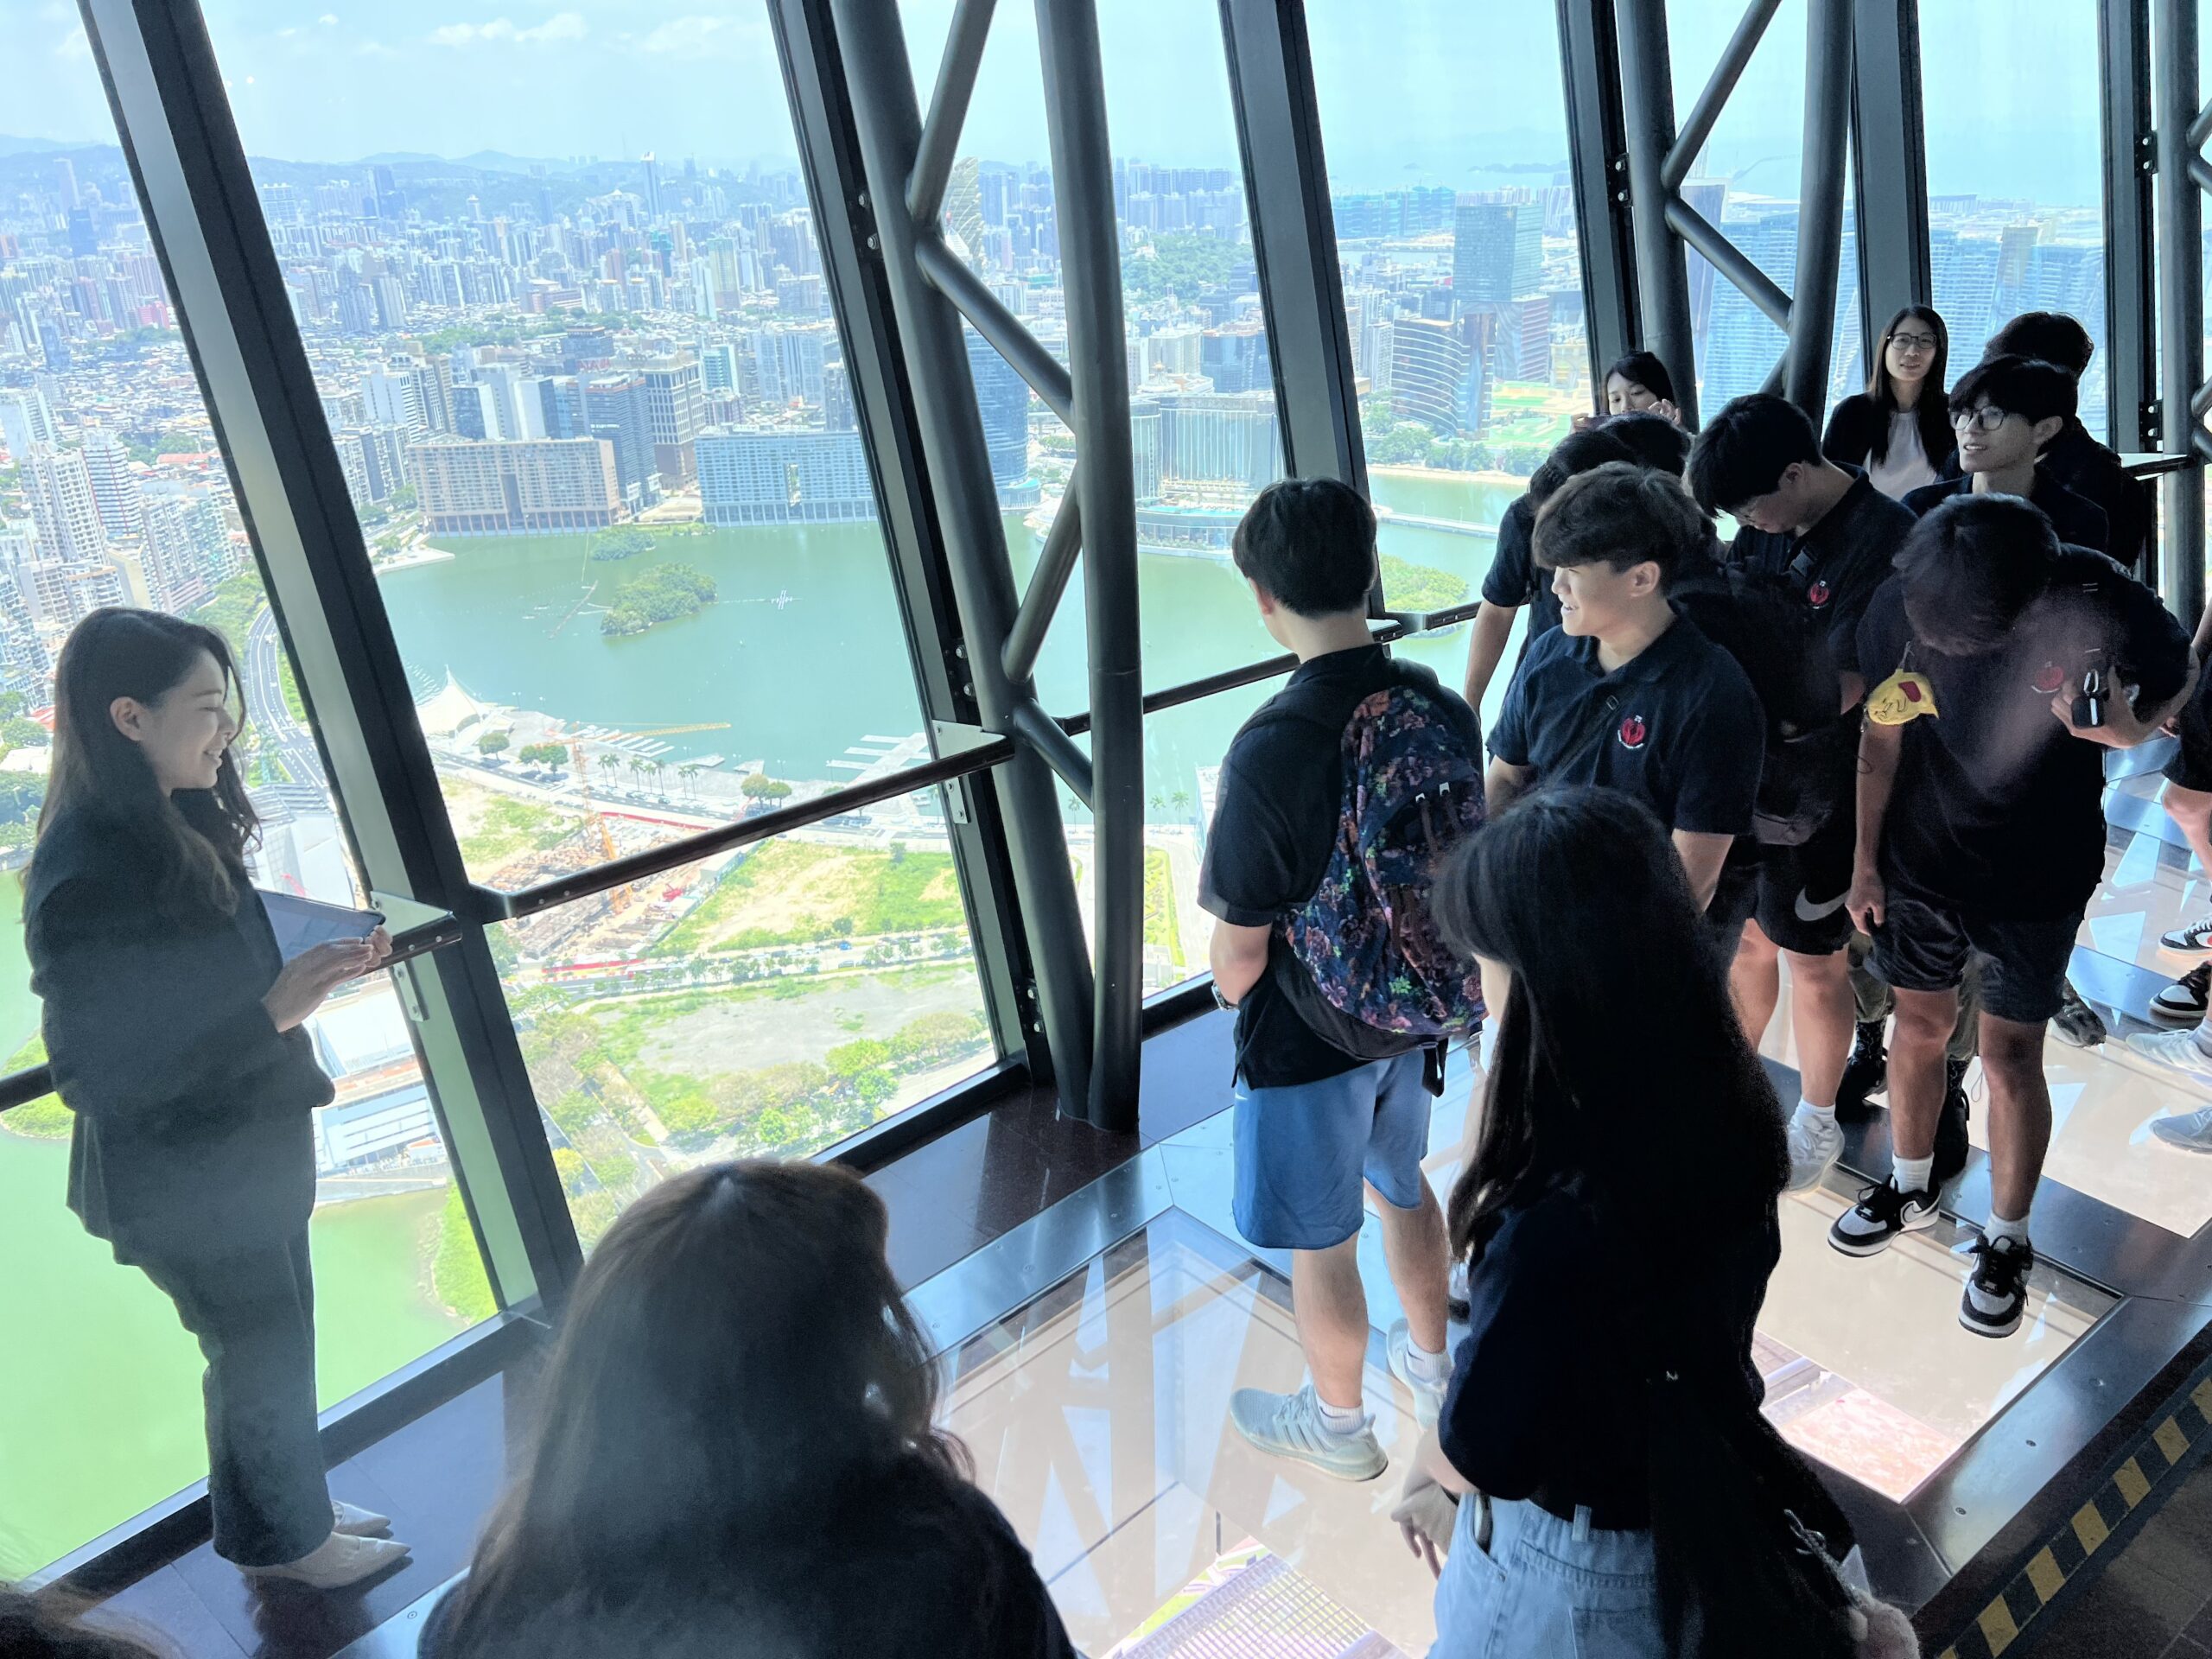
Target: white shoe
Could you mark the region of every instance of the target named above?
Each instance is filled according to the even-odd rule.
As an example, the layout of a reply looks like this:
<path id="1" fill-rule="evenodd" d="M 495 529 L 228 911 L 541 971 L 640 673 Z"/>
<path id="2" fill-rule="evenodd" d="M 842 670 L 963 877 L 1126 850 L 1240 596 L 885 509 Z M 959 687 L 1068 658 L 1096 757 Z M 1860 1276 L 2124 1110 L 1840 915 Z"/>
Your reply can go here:
<path id="1" fill-rule="evenodd" d="M 1402 1319 L 1393 1325 L 1387 1338 L 1388 1363 L 1392 1375 L 1412 1394 L 1418 1426 L 1424 1431 L 1437 1426 L 1449 1381 L 1448 1366 L 1444 1376 L 1433 1382 L 1420 1380 L 1412 1370 L 1409 1322 Z"/>
<path id="2" fill-rule="evenodd" d="M 398 1566 L 409 1557 L 409 1547 L 395 1541 L 359 1537 L 334 1531 L 319 1547 L 296 1560 L 271 1566 L 243 1567 L 241 1571 L 252 1579 L 294 1581 L 317 1589 L 337 1589 L 362 1582 Z"/>
<path id="3" fill-rule="evenodd" d="M 1270 1453 L 1313 1465 L 1325 1473 L 1350 1481 L 1370 1481 L 1384 1472 L 1389 1460 L 1369 1422 L 1353 1434 L 1342 1435 L 1331 1432 L 1322 1421 L 1317 1394 L 1310 1382 L 1293 1395 L 1280 1395 L 1253 1389 L 1239 1389 L 1231 1395 L 1230 1412 L 1235 1427 L 1250 1443 Z"/>
<path id="4" fill-rule="evenodd" d="M 388 1535 L 391 1524 L 390 1517 L 334 1499 L 332 1504 L 334 1532 L 356 1536 Z"/>
<path id="5" fill-rule="evenodd" d="M 1794 1112 L 1786 1130 L 1790 1166 L 1788 1191 L 1803 1191 L 1817 1185 L 1839 1157 L 1844 1137 L 1832 1114 L 1823 1118 L 1800 1109 Z"/>
<path id="6" fill-rule="evenodd" d="M 2170 1116 L 2154 1120 L 2150 1126 L 2152 1135 L 2170 1145 L 2188 1151 L 2212 1154 L 2212 1107 L 2190 1113 Z"/>
<path id="7" fill-rule="evenodd" d="M 2198 1042 L 2195 1029 L 2171 1032 L 2132 1033 L 2125 1039 L 2127 1049 L 2133 1053 L 2182 1071 L 2200 1084 L 2212 1086 L 2212 1056 L 2208 1056 Z"/>

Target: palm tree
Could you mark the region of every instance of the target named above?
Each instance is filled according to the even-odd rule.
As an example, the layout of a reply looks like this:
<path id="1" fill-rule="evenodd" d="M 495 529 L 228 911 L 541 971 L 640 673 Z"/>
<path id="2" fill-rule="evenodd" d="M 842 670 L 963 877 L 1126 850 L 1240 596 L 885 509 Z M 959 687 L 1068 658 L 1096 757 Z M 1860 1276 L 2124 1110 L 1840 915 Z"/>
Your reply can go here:
<path id="1" fill-rule="evenodd" d="M 596 758 L 597 763 L 604 772 L 610 773 L 620 765 L 621 757 L 612 752 L 601 752 Z"/>
<path id="2" fill-rule="evenodd" d="M 641 783 L 646 770 L 646 764 L 641 760 L 634 756 L 628 759 L 628 766 L 635 781 Z"/>
<path id="3" fill-rule="evenodd" d="M 687 795 L 694 793 L 693 781 L 702 768 L 696 763 L 687 763 L 678 767 L 678 775 L 684 785 Z"/>
<path id="4" fill-rule="evenodd" d="M 650 779 L 656 791 L 660 792 L 660 777 L 664 769 L 664 764 L 656 760 L 650 760 L 645 762 L 645 772 Z M 661 798 L 666 798 L 664 792 Z"/>
<path id="5" fill-rule="evenodd" d="M 1169 798 L 1179 812 L 1187 809 L 1190 805 L 1192 798 L 1186 790 L 1177 788 Z"/>

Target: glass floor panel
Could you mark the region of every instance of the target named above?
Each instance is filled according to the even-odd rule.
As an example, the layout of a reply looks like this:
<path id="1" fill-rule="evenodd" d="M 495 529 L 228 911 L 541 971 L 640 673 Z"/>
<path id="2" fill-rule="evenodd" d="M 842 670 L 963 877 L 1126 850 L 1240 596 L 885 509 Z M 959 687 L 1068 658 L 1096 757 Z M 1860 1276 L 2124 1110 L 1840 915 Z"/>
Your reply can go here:
<path id="1" fill-rule="evenodd" d="M 1305 1376 L 1283 1280 L 1244 1249 L 1179 1211 L 1172 1211 L 950 1355 L 944 1421 L 973 1451 L 979 1478 L 1027 1543 L 1079 1649 L 1095 1655 L 1382 1656 L 1425 1652 L 1433 1638 L 1429 1574 L 1406 1550 L 1389 1516 L 1418 1437 L 1408 1402 L 1379 1363 L 1367 1368 L 1366 1400 L 1392 1467 L 1377 1481 L 1353 1485 L 1260 1454 L 1229 1425 L 1228 1396 L 1237 1387 L 1295 1389 Z M 2111 1299 L 2048 1268 L 2038 1269 L 2023 1332 L 1998 1343 L 1961 1331 L 1955 1315 L 1965 1265 L 1948 1224 L 1866 1261 L 1844 1257 L 1826 1246 L 1825 1229 L 1850 1200 L 1840 1189 L 1784 1199 L 1784 1255 L 1771 1285 L 1757 1343 L 1772 1418 L 1800 1448 L 1901 1501 L 1942 1465 L 2101 1316 Z M 1370 1285 L 1374 1316 L 1393 1304 Z"/>

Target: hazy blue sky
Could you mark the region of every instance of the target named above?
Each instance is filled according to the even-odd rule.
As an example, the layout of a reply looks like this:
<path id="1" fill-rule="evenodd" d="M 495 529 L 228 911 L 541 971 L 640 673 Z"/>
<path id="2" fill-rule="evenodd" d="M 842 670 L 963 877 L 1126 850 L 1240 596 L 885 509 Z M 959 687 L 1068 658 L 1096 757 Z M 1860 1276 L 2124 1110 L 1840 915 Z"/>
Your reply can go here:
<path id="1" fill-rule="evenodd" d="M 286 159 L 344 162 L 391 149 L 459 156 L 489 149 L 524 156 L 638 154 L 725 161 L 790 156 L 793 148 L 764 12 L 537 0 L 206 0 L 206 10 L 249 150 Z M 1307 0 L 1327 155 L 1337 188 L 1381 188 L 1401 183 L 1491 184 L 1485 168 L 1565 158 L 1552 7 L 1537 0 Z M 2094 0 L 1921 0 L 1931 188 L 2088 203 L 2097 193 Z M 1203 0 L 1102 0 L 1110 125 L 1116 151 L 1175 164 L 1235 166 L 1236 157 L 1216 10 Z M 98 141 L 111 132 L 75 6 L 59 0 L 0 0 L 0 131 L 42 138 Z M 1796 194 L 1805 0 L 1786 0 L 1707 151 L 1712 168 L 1764 194 Z M 1033 6 L 1008 0 L 1000 7 L 964 148 L 995 160 L 1043 159 L 1045 146 Z M 1741 10 L 1740 0 L 1675 0 L 1672 22 L 1678 109 L 1686 110 Z M 951 0 L 909 0 L 906 32 L 926 86 L 943 39 Z"/>

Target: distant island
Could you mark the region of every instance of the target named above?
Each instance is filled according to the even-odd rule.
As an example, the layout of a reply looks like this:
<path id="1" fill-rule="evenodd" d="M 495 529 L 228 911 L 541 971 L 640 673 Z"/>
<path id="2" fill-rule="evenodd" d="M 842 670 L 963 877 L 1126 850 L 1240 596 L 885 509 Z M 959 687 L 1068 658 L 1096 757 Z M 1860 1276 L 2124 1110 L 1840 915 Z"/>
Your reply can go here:
<path id="1" fill-rule="evenodd" d="M 1436 568 L 1422 565 L 1388 554 L 1381 558 L 1381 573 L 1386 604 L 1393 610 L 1412 612 L 1436 611 L 1465 601 L 1470 589 L 1466 579 Z"/>
<path id="2" fill-rule="evenodd" d="M 601 532 L 592 537 L 588 557 L 596 562 L 611 562 L 625 560 L 649 551 L 657 545 L 656 539 L 647 532 L 636 527 L 623 527 Z"/>
<path id="3" fill-rule="evenodd" d="M 617 588 L 601 621 L 601 632 L 608 637 L 640 633 L 660 623 L 695 614 L 717 597 L 715 581 L 691 565 L 674 563 L 651 569 L 624 582 Z"/>

